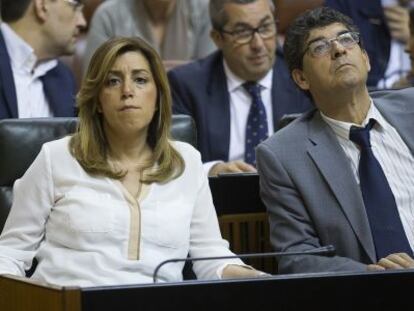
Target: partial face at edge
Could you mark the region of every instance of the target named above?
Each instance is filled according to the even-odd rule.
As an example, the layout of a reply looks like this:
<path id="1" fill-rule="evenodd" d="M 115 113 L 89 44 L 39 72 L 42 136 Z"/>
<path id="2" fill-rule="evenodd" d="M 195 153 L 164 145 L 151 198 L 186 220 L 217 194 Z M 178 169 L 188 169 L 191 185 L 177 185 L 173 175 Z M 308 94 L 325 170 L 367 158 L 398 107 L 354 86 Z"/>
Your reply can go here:
<path id="1" fill-rule="evenodd" d="M 82 28 L 86 27 L 86 21 L 83 14 L 82 7 L 78 5 L 80 1 L 74 0 L 73 1 L 59 0 L 54 1 L 46 0 L 46 4 L 45 8 L 47 9 L 44 16 L 44 23 L 45 35 L 48 41 L 50 53 L 56 57 L 74 54 L 76 47 L 76 43 L 81 33 Z"/>

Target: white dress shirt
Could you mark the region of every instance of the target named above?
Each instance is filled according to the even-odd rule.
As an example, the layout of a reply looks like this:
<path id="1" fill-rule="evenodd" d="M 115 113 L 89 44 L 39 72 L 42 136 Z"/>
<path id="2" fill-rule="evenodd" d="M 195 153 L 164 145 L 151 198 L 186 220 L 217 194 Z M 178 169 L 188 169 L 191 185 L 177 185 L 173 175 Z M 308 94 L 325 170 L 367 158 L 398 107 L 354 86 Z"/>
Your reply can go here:
<path id="1" fill-rule="evenodd" d="M 377 122 L 370 132 L 370 140 L 373 152 L 376 158 L 379 162 L 383 170 L 395 198 L 399 214 L 408 240 L 412 249 L 414 249 L 414 158 L 407 146 L 393 126 L 387 122 L 372 102 L 370 108 L 362 125 L 366 126 L 370 119 L 375 119 Z M 321 113 L 322 117 L 325 121 L 333 130 L 350 163 L 355 179 L 359 185 L 359 176 L 358 169 L 360 154 L 359 147 L 349 139 L 349 133 L 351 126 L 362 126 L 359 125 L 332 119 Z"/>
<path id="2" fill-rule="evenodd" d="M 229 156 L 229 161 L 242 160 L 244 161 L 246 128 L 248 116 L 252 102 L 252 98 L 243 86 L 246 81 L 235 75 L 230 69 L 224 59 L 223 64 L 227 80 L 227 86 L 229 94 L 230 104 L 230 133 Z M 269 137 L 274 133 L 273 111 L 271 91 L 272 90 L 273 74 L 273 69 L 271 69 L 262 79 L 256 82 L 262 87 L 261 96 L 265 109 L 267 118 Z M 222 161 L 211 161 L 204 164 L 205 171 L 208 172 L 213 165 Z"/>
<path id="3" fill-rule="evenodd" d="M 189 144 L 174 141 L 174 146 L 184 159 L 186 168 L 181 176 L 164 184 L 155 183 L 150 185 L 146 195 L 134 198 L 116 181 L 110 178 L 88 175 L 68 150 L 69 136 L 62 139 L 44 144 L 40 153 L 23 177 L 15 183 L 13 205 L 0 239 L 0 274 L 24 275 L 24 270 L 30 267 L 33 257 L 37 258 L 39 263 L 32 278 L 54 284 L 65 286 L 87 286 L 114 285 L 152 282 L 152 274 L 159 263 L 172 258 L 186 258 L 188 253 L 193 257 L 233 255 L 228 248 L 228 243 L 221 237 L 207 177 L 204 173 L 200 154 Z M 199 279 L 217 279 L 227 264 L 242 264 L 241 260 L 225 260 L 199 261 L 193 263 L 193 269 Z M 166 264 L 159 272 L 159 281 L 181 281 L 183 263 Z"/>
<path id="4" fill-rule="evenodd" d="M 48 117 L 52 117 L 53 115 L 43 89 L 43 84 L 40 78 L 53 68 L 57 66 L 57 60 L 51 60 L 38 63 L 37 58 L 32 47 L 28 44 L 9 27 L 5 22 L 0 25 L 10 58 L 17 98 L 18 114 L 18 118 Z"/>

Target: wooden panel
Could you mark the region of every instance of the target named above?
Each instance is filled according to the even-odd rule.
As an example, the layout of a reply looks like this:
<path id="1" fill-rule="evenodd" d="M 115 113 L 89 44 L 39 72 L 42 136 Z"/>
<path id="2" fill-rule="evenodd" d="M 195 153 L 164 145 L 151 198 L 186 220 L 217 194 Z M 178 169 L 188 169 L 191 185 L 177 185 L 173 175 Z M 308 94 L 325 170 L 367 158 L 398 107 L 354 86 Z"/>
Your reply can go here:
<path id="1" fill-rule="evenodd" d="M 0 276 L 0 310 L 15 311 L 81 311 L 80 293 L 80 289 L 78 288 L 59 287 L 46 284 L 41 284 L 35 281 L 29 279 L 11 276 Z"/>
<path id="2" fill-rule="evenodd" d="M 242 214 L 232 214 L 219 216 L 219 224 L 223 238 L 229 241 L 230 249 L 237 254 L 258 253 L 271 252 L 272 250 L 270 244 L 268 218 L 266 213 L 246 213 Z M 276 260 L 272 258 L 252 258 L 254 259 L 243 260 L 257 269 L 273 274 L 277 273 L 277 267 Z"/>

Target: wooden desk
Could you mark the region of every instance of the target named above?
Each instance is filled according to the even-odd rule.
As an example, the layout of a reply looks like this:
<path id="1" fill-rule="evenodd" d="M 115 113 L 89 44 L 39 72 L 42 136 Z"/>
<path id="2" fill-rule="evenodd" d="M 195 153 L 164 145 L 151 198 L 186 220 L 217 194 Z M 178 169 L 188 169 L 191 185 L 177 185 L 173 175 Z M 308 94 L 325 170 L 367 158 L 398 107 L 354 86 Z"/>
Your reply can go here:
<path id="1" fill-rule="evenodd" d="M 363 308 L 367 310 L 397 310 L 403 308 L 412 309 L 411 292 L 414 285 L 414 271 L 386 271 L 382 272 L 357 274 L 353 273 L 336 274 L 332 273 L 322 274 L 282 275 L 259 279 L 208 281 L 194 281 L 174 283 L 83 288 L 70 288 L 46 286 L 0 276 L 0 310 L 15 311 L 50 311 L 87 311 L 176 310 L 248 310 L 272 311 L 295 310 L 354 310 Z"/>

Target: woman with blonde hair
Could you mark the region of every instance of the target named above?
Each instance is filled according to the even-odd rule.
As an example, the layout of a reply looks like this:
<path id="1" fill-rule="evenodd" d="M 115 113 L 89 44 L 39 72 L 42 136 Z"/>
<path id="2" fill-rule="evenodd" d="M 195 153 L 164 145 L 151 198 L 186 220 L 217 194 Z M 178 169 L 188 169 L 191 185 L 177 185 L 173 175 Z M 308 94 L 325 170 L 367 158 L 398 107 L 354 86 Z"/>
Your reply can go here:
<path id="1" fill-rule="evenodd" d="M 199 153 L 188 144 L 171 140 L 169 134 L 171 119 L 171 97 L 166 75 L 159 56 L 147 43 L 137 38 L 116 38 L 104 43 L 93 56 L 78 96 L 79 122 L 78 131 L 72 136 L 44 144 L 40 153 L 23 177 L 15 183 L 13 205 L 0 239 L 0 274 L 6 273 L 24 276 L 34 257 L 39 261 L 32 278 L 54 284 L 88 286 L 141 283 L 151 282 L 153 272 L 159 263 L 170 258 L 185 257 L 189 254 L 194 257 L 232 255 L 225 240 L 221 238 L 207 178 L 203 171 Z M 226 277 L 255 276 L 261 273 L 247 267 L 239 260 L 194 261 L 193 268 L 198 278 L 206 279 Z M 160 281 L 178 281 L 182 279 L 183 264 L 170 264 L 160 270 L 158 276 Z"/>

